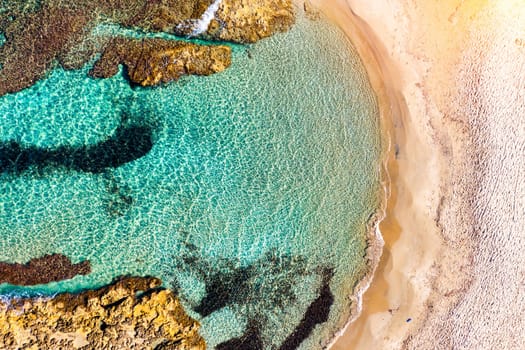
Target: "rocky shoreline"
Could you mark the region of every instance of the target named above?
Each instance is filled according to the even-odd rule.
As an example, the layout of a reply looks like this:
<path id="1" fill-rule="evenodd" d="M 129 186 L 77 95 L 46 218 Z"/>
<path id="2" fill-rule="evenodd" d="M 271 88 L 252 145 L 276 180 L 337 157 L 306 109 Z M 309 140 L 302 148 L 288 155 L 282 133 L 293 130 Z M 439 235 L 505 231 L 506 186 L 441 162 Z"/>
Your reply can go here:
<path id="1" fill-rule="evenodd" d="M 123 277 L 111 284 L 96 290 L 85 291 L 77 294 L 63 293 L 52 298 L 16 299 L 0 302 L 0 349 L 165 349 L 194 350 L 205 349 L 205 342 L 198 332 L 200 325 L 186 314 L 179 301 L 171 291 L 163 288 L 159 279 L 151 277 Z"/>
<path id="2" fill-rule="evenodd" d="M 8 2 L 0 20 L 0 31 L 6 38 L 0 49 L 0 96 L 17 92 L 33 85 L 58 65 L 65 69 L 79 69 L 99 54 L 107 59 L 109 50 L 124 59 L 112 61 L 114 67 L 105 71 L 115 74 L 119 63 L 123 63 L 128 67 L 144 67 L 143 60 L 148 60 L 149 69 L 139 71 L 140 78 L 131 78 L 144 86 L 148 86 L 177 79 L 182 74 L 210 75 L 229 67 L 230 57 L 224 46 L 212 47 L 169 39 L 170 44 L 147 40 L 146 58 L 133 40 L 124 37 L 94 36 L 91 32 L 100 24 L 114 24 L 142 32 L 161 32 L 175 35 L 241 43 L 252 43 L 276 33 L 288 30 L 294 22 L 294 12 L 291 0 L 251 0 L 247 1 L 225 0 L 218 2 L 217 10 L 209 21 L 204 21 L 205 27 L 195 29 L 198 24 L 202 25 L 202 16 L 210 16 L 209 9 L 213 2 L 206 0 L 182 2 L 174 0 L 149 1 L 145 0 L 113 1 L 86 1 L 64 2 L 57 0 L 46 0 L 32 6 L 23 7 L 17 2 Z M 172 49 L 177 48 L 176 58 L 180 58 L 179 54 L 184 46 L 184 65 L 170 65 L 167 69 L 164 57 L 173 58 L 174 50 L 167 52 L 167 45 Z M 104 76 L 112 74 L 99 74 Z"/>
<path id="3" fill-rule="evenodd" d="M 145 40 L 122 38 L 116 38 L 105 47 L 101 56 L 95 63 L 90 72 L 91 77 L 106 78 L 116 75 L 119 69 L 119 63 L 126 67 L 128 76 L 131 82 L 143 86 L 152 86 L 176 80 L 184 75 L 208 75 L 220 72 L 229 67 L 231 63 L 231 50 L 228 46 L 220 45 L 198 45 L 179 41 L 158 39 L 143 39 Z"/>

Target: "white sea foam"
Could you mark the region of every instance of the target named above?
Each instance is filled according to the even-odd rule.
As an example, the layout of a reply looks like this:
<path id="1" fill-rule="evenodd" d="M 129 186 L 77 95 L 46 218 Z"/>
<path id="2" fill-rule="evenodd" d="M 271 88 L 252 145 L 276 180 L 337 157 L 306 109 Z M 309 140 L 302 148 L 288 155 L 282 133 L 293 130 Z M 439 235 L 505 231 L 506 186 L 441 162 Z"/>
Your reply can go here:
<path id="1" fill-rule="evenodd" d="M 206 10 L 203 14 L 200 19 L 196 20 L 191 36 L 196 36 L 206 32 L 211 22 L 215 17 L 215 15 L 222 1 L 223 0 L 215 0 Z"/>
<path id="2" fill-rule="evenodd" d="M 390 175 L 387 170 L 388 154 L 392 153 L 392 137 L 388 131 L 385 140 L 387 143 L 387 148 L 384 154 L 383 163 L 377 171 L 384 171 L 385 178 L 382 182 L 382 190 L 383 196 L 382 203 L 382 207 L 378 209 L 375 216 L 370 223 L 371 225 L 368 233 L 369 243 L 367 250 L 367 256 L 369 260 L 369 265 L 370 269 L 365 277 L 357 285 L 351 298 L 353 305 L 350 315 L 343 328 L 339 329 L 323 349 L 329 350 L 334 346 L 338 339 L 342 337 L 349 327 L 353 323 L 358 319 L 362 312 L 363 308 L 363 295 L 370 287 L 383 252 L 385 242 L 379 226 L 386 216 L 386 206 L 391 194 L 389 186 L 391 182 Z"/>

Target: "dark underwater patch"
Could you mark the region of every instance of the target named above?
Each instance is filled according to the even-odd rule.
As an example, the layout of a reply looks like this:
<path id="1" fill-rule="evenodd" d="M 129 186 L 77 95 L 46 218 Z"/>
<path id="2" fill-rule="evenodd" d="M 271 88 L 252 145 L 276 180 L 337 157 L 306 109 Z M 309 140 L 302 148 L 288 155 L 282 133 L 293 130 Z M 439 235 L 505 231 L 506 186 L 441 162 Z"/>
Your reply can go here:
<path id="1" fill-rule="evenodd" d="M 215 350 L 263 350 L 264 346 L 263 341 L 261 335 L 261 326 L 259 322 L 255 320 L 249 320 L 245 333 L 240 337 L 231 339 L 216 346 Z"/>
<path id="2" fill-rule="evenodd" d="M 270 251 L 249 265 L 240 267 L 235 261 L 220 258 L 211 262 L 199 256 L 196 246 L 187 244 L 189 253 L 181 255 L 177 269 L 182 272 L 196 274 L 204 284 L 205 294 L 203 298 L 196 302 L 187 301 L 196 312 L 205 317 L 225 307 L 233 308 L 248 320 L 246 330 L 242 336 L 220 343 L 215 349 L 222 350 L 258 350 L 267 349 L 292 350 L 297 348 L 304 340 L 308 338 L 317 325 L 327 321 L 334 297 L 330 289 L 330 283 L 334 272 L 332 267 L 308 268 L 304 257 L 299 256 L 283 255 Z M 303 283 L 305 277 L 317 275 L 319 279 L 318 296 L 307 308 L 302 319 L 281 345 L 275 344 L 275 339 L 269 339 L 271 321 L 269 321 L 265 313 L 269 310 L 278 310 L 282 312 L 288 308 L 297 307 L 296 287 Z M 183 291 L 175 278 L 172 284 L 173 289 L 183 298 Z"/>
<path id="3" fill-rule="evenodd" d="M 258 299 L 267 298 L 265 304 L 275 306 L 283 307 L 288 303 L 297 299 L 292 289 L 295 278 L 307 275 L 305 259 L 301 258 L 294 258 L 287 256 L 280 257 L 272 253 L 268 253 L 255 263 L 244 267 L 238 267 L 230 266 L 219 271 L 214 271 L 206 276 L 206 295 L 194 309 L 204 317 L 228 305 L 235 304 L 247 304 Z"/>
<path id="4" fill-rule="evenodd" d="M 318 297 L 309 305 L 302 319 L 291 334 L 286 339 L 279 348 L 279 350 L 294 350 L 298 348 L 302 342 L 308 338 L 318 324 L 322 324 L 328 320 L 330 309 L 334 301 L 334 297 L 329 286 L 333 273 L 333 268 L 324 268 L 322 271 L 322 283 Z M 262 350 L 265 348 L 261 332 L 261 322 L 251 319 L 248 323 L 245 333 L 240 337 L 231 339 L 218 345 L 215 350 Z"/>
<path id="5" fill-rule="evenodd" d="M 32 259 L 24 264 L 18 263 L 0 262 L 0 283 L 8 283 L 16 285 L 26 286 L 42 284 L 70 279 L 78 275 L 88 275 L 91 271 L 90 260 L 85 260 L 78 263 L 72 263 L 69 257 L 61 254 L 51 254 Z"/>
<path id="6" fill-rule="evenodd" d="M 306 261 L 303 257 L 284 255 L 278 255 L 273 252 L 268 252 L 259 259 L 248 266 L 237 266 L 235 262 L 225 259 L 219 259 L 211 263 L 197 255 L 196 248 L 190 245 L 191 253 L 180 258 L 181 264 L 176 268 L 183 271 L 197 273 L 205 284 L 206 296 L 191 308 L 204 317 L 227 306 L 236 305 L 241 305 L 254 312 L 271 307 L 283 308 L 297 299 L 292 287 L 303 277 L 313 273 L 307 269 Z M 180 294 L 183 292 L 175 279 L 172 284 L 173 289 Z"/>
<path id="7" fill-rule="evenodd" d="M 333 275 L 333 268 L 325 268 L 322 272 L 322 283 L 319 295 L 309 306 L 299 324 L 283 343 L 279 349 L 280 350 L 292 350 L 297 349 L 302 342 L 308 338 L 316 326 L 327 321 L 329 316 L 330 308 L 334 301 L 334 297 L 330 289 L 329 285 Z"/>
<path id="8" fill-rule="evenodd" d="M 148 125 L 126 125 L 122 122 L 113 135 L 104 141 L 93 145 L 76 147 L 68 146 L 62 146 L 55 148 L 45 148 L 33 146 L 24 146 L 15 141 L 0 142 L 0 173 L 13 173 L 17 176 L 30 169 L 35 169 L 40 172 L 45 169 L 57 169 L 64 168 L 69 170 L 92 173 L 100 173 L 112 168 L 116 168 L 146 155 L 153 146 L 153 128 Z"/>
<path id="9" fill-rule="evenodd" d="M 115 176 L 113 172 L 105 172 L 103 175 L 105 182 L 105 186 L 106 194 L 104 204 L 105 202 L 105 210 L 109 216 L 114 217 L 114 218 L 123 216 L 131 207 L 135 203 L 135 199 L 132 195 L 132 191 L 126 183 L 121 181 Z"/>

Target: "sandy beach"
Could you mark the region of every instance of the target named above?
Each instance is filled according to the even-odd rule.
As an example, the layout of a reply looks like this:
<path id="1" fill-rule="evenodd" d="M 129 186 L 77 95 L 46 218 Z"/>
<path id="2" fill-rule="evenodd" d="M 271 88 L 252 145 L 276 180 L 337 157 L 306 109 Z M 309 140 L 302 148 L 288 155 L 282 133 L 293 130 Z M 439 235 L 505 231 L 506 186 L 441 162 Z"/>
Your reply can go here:
<path id="1" fill-rule="evenodd" d="M 525 52 L 525 7 L 521 1 L 402 1 L 310 0 L 311 4 L 342 28 L 356 47 L 364 62 L 379 100 L 383 129 L 390 135 L 393 146 L 387 164 L 391 184 L 386 217 L 379 226 L 386 245 L 370 287 L 364 295 L 362 313 L 332 345 L 333 349 L 522 349 L 525 343 L 525 266 L 524 210 L 525 206 L 525 126 L 524 110 Z"/>

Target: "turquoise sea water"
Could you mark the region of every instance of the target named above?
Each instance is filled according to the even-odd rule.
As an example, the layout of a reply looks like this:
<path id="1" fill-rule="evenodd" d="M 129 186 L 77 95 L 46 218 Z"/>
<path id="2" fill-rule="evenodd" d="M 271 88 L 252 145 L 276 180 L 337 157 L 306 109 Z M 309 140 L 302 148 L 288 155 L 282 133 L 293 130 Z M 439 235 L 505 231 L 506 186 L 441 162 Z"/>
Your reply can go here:
<path id="1" fill-rule="evenodd" d="M 251 335 L 263 349 L 284 349 L 283 343 L 293 344 L 290 334 L 308 330 L 308 339 L 299 341 L 301 349 L 319 349 L 346 320 L 349 310 L 349 295 L 365 268 L 366 222 L 379 206 L 379 162 L 381 147 L 376 101 L 359 58 L 343 34 L 327 23 L 300 18 L 292 30 L 249 46 L 233 45 L 233 66 L 225 72 L 208 77 L 185 77 L 174 83 L 154 89 L 131 88 L 123 73 L 105 81 L 88 78 L 89 65 L 79 71 L 54 70 L 37 84 L 18 93 L 0 97 L 0 142 L 16 141 L 24 147 L 47 149 L 87 147 L 105 142 L 120 125 L 132 125 L 151 130 L 153 146 L 144 156 L 118 167 L 92 172 L 65 166 L 30 167 L 21 173 L 0 172 L 0 261 L 23 262 L 49 253 L 62 253 L 76 262 L 89 259 L 93 273 L 57 283 L 30 287 L 0 286 L 0 294 L 12 295 L 74 291 L 102 286 L 121 274 L 158 276 L 179 294 L 191 315 L 202 321 L 202 332 L 210 348 L 227 349 L 236 347 L 231 339 Z M 304 328 L 308 307 L 323 305 L 329 313 L 328 321 Z"/>

